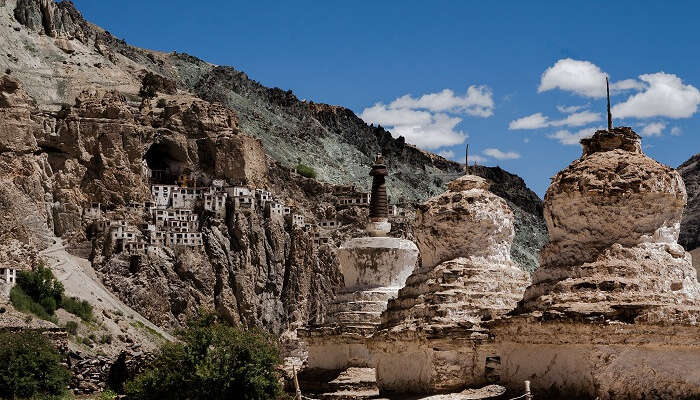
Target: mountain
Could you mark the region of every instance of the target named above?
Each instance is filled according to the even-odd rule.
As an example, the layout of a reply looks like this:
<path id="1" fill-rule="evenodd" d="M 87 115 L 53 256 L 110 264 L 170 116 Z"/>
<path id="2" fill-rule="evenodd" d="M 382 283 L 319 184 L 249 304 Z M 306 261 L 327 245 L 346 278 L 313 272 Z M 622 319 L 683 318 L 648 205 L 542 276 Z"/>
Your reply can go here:
<path id="1" fill-rule="evenodd" d="M 700 247 L 700 153 L 695 155 L 678 167 L 678 170 L 682 177 L 686 186 L 688 199 L 681 223 L 681 232 L 679 242 L 689 251 Z"/>
<path id="2" fill-rule="evenodd" d="M 348 108 L 299 100 L 291 91 L 265 87 L 234 68 L 214 65 L 182 53 L 165 53 L 135 48 L 85 20 L 71 2 L 44 0 L 0 0 L 0 119 L 4 122 L 0 129 L 0 205 L 5 223 L 0 228 L 0 237 L 19 241 L 42 251 L 58 236 L 74 254 L 88 258 L 102 283 L 128 305 L 161 327 L 176 328 L 201 307 L 213 308 L 235 324 L 263 326 L 276 334 L 322 317 L 327 302 L 342 285 L 334 250 L 344 239 L 360 234 L 367 210 L 335 208 L 335 193 L 355 183 L 360 190 L 369 190 L 368 168 L 375 154 L 382 151 L 389 166 L 388 191 L 393 200 L 412 204 L 444 191 L 446 183 L 463 173 L 464 166 L 414 147 L 380 127 L 368 126 Z M 223 220 L 201 215 L 202 252 L 165 249 L 149 257 L 125 257 L 105 231 L 82 217 L 91 202 L 101 202 L 114 218 L 136 227 L 147 222 L 146 215 L 132 211 L 128 204 L 150 200 L 150 174 L 165 167 L 179 168 L 210 180 L 216 178 L 270 190 L 310 222 L 334 217 L 344 225 L 332 235 L 330 246 L 313 246 L 310 233 L 265 217 L 262 212 L 232 212 Z M 513 258 L 526 270 L 537 268 L 537 254 L 546 237 L 541 201 L 525 184 L 522 179 L 499 168 L 477 167 L 471 171 L 491 181 L 491 191 L 505 198 L 516 214 L 516 235 Z M 292 171 L 299 161 L 316 169 L 317 179 L 303 178 Z M 397 224 L 397 235 L 411 238 L 410 226 Z"/>

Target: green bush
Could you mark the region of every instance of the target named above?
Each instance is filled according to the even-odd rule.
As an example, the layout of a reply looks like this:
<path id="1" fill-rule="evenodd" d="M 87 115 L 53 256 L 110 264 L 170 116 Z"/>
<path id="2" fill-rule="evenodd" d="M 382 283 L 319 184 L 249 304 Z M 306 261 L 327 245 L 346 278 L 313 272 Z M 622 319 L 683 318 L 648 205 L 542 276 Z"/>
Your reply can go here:
<path id="1" fill-rule="evenodd" d="M 147 369 L 133 380 L 126 383 L 125 388 L 128 398 L 140 400 L 172 399 L 176 400 L 223 399 L 233 398 L 246 400 L 275 399 L 282 393 L 276 368 L 281 362 L 278 349 L 274 342 L 268 335 L 255 331 L 246 331 L 214 322 L 212 316 L 206 316 L 189 324 L 187 329 L 179 333 L 181 342 L 163 344 L 156 358 Z"/>
<path id="2" fill-rule="evenodd" d="M 67 321 L 64 327 L 67 333 L 72 334 L 70 335 L 75 335 L 77 332 L 78 327 L 78 323 L 74 321 Z"/>
<path id="3" fill-rule="evenodd" d="M 56 399 L 60 398 L 65 394 L 70 373 L 61 365 L 61 356 L 46 338 L 40 334 L 33 332 L 19 333 L 0 333 L 0 383 L 0 398 L 40 398 Z"/>
<path id="4" fill-rule="evenodd" d="M 13 306 L 19 311 L 36 315 L 40 319 L 46 320 L 57 323 L 57 319 L 46 311 L 46 309 L 25 293 L 20 286 L 15 286 L 11 289 L 10 296 L 10 300 Z"/>
<path id="5" fill-rule="evenodd" d="M 111 344 L 112 342 L 112 335 L 110 334 L 105 334 L 101 335 L 99 342 L 101 344 Z"/>
<path id="6" fill-rule="evenodd" d="M 300 163 L 296 167 L 296 169 L 297 173 L 305 177 L 310 178 L 316 178 L 316 172 L 313 167 L 308 166 Z"/>
<path id="7" fill-rule="evenodd" d="M 68 297 L 64 296 L 62 300 L 62 308 L 66 310 L 66 311 L 79 317 L 85 322 L 89 322 L 94 319 L 92 306 L 85 300 L 81 300 L 75 297 Z"/>
<path id="8" fill-rule="evenodd" d="M 53 315 L 56 309 L 61 306 L 64 290 L 63 286 L 53 275 L 51 270 L 40 264 L 30 271 L 20 271 L 17 278 L 17 284 L 25 294 L 32 298 L 36 302 L 40 304 L 49 315 Z"/>

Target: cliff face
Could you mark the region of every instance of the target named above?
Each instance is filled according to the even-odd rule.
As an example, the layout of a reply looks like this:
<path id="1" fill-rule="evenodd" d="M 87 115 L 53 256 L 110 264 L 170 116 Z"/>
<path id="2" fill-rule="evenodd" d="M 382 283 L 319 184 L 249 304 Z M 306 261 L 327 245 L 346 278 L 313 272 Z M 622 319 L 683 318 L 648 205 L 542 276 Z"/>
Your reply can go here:
<path id="1" fill-rule="evenodd" d="M 86 21 L 70 1 L 30 0 L 0 0 L 0 122 L 0 214 L 0 237 L 18 240 L 36 250 L 45 248 L 55 234 L 74 246 L 91 249 L 91 262 L 107 286 L 138 311 L 163 326 L 175 327 L 201 306 L 214 307 L 232 321 L 248 325 L 263 325 L 276 332 L 317 318 L 341 283 L 333 246 L 356 234 L 366 215 L 359 209 L 334 210 L 331 184 L 357 184 L 360 191 L 369 189 L 367 167 L 378 150 L 385 154 L 389 167 L 388 188 L 393 199 L 414 202 L 442 192 L 446 183 L 462 173 L 460 165 L 392 138 L 385 129 L 369 126 L 346 108 L 298 100 L 290 91 L 264 87 L 233 68 L 215 66 L 185 54 L 157 52 L 135 48 Z M 319 219 L 336 217 L 347 227 L 334 234 L 331 246 L 311 247 L 308 234 L 268 220 L 259 213 L 230 213 L 224 224 L 205 218 L 202 225 L 205 246 L 202 253 L 165 251 L 155 257 L 126 258 L 113 253 L 109 241 L 84 223 L 81 210 L 93 201 L 118 210 L 131 201 L 144 201 L 150 197 L 148 171 L 166 166 L 207 178 L 220 178 L 270 189 L 306 216 Z M 491 180 L 491 190 L 506 200 L 516 216 L 513 257 L 525 270 L 537 267 L 537 252 L 545 237 L 541 202 L 518 177 L 497 168 L 478 167 L 472 172 Z M 305 179 L 288 171 L 298 160 L 315 168 L 320 180 Z M 143 102 L 139 94 L 145 75 L 152 73 L 157 98 Z M 411 226 L 397 223 L 397 235 L 411 237 Z M 123 215 L 134 223 L 144 222 L 143 215 Z"/>
<path id="2" fill-rule="evenodd" d="M 687 161 L 678 167 L 678 171 L 681 175 L 685 184 L 688 198 L 681 222 L 681 229 L 679 242 L 685 249 L 689 251 L 700 247 L 700 154 L 696 154 Z"/>

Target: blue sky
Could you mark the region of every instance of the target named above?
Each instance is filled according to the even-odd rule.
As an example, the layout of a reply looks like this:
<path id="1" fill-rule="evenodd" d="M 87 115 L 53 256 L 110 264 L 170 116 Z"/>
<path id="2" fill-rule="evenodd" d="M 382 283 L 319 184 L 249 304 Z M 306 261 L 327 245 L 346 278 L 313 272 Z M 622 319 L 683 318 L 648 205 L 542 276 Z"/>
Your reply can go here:
<path id="1" fill-rule="evenodd" d="M 470 161 L 478 157 L 485 165 L 498 165 L 523 177 L 531 188 L 543 197 L 551 176 L 581 155 L 576 139 L 605 125 L 604 75 L 613 83 L 614 124 L 632 126 L 643 138 L 646 154 L 674 167 L 700 151 L 700 121 L 697 110 L 700 99 L 700 59 L 697 23 L 700 4 L 689 2 L 562 2 L 332 1 L 257 2 L 156 0 L 140 1 L 73 0 L 86 18 L 133 45 L 157 50 L 186 52 L 213 63 L 234 66 L 265 85 L 291 89 L 299 98 L 346 106 L 368 121 L 377 122 L 407 137 L 407 141 L 463 162 L 465 142 L 470 144 Z"/>

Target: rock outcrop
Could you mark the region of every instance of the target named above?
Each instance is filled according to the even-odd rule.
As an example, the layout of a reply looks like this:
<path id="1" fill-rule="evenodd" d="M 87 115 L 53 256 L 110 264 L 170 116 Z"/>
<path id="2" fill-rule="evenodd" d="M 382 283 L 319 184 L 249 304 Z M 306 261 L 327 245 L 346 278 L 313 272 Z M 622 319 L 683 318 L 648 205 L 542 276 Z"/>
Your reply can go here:
<path id="1" fill-rule="evenodd" d="M 688 198 L 681 222 L 679 242 L 686 250 L 690 251 L 700 247 L 700 154 L 696 154 L 677 168 L 684 181 Z"/>

